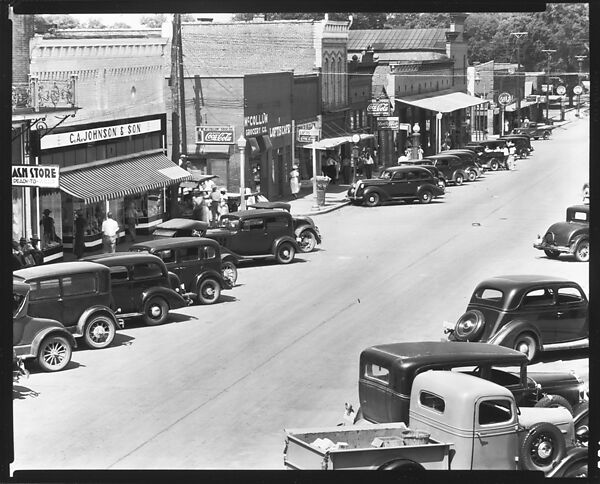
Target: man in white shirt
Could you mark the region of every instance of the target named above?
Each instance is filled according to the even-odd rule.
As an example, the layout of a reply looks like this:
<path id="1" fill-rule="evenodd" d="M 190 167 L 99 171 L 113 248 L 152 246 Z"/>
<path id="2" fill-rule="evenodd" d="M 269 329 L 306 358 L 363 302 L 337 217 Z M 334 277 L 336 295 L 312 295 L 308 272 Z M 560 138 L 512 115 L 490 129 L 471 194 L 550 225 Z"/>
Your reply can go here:
<path id="1" fill-rule="evenodd" d="M 116 252 L 116 244 L 119 227 L 118 223 L 112 218 L 112 213 L 109 211 L 107 214 L 107 219 L 103 221 L 102 225 L 102 229 L 105 246 L 107 252 L 112 253 Z"/>

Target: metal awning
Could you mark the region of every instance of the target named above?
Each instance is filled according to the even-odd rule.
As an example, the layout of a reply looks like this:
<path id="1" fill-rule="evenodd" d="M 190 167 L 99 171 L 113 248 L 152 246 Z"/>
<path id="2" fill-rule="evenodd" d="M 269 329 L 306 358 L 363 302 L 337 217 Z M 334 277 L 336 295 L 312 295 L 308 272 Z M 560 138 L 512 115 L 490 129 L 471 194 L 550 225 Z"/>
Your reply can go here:
<path id="1" fill-rule="evenodd" d="M 435 112 L 448 113 L 458 110 L 482 104 L 488 103 L 488 100 L 483 99 L 460 92 L 454 92 L 435 96 L 420 95 L 401 98 L 396 98 L 396 101 L 400 102 Z"/>
<path id="2" fill-rule="evenodd" d="M 103 200 L 112 199 L 169 186 L 192 178 L 191 174 L 174 163 L 161 152 L 147 154 L 86 164 L 86 166 L 77 166 L 61 168 L 60 173 L 60 189 L 70 195 L 87 203 L 93 203 Z"/>
<path id="3" fill-rule="evenodd" d="M 352 143 L 352 137 L 351 135 L 345 136 L 330 138 L 326 138 L 309 144 L 303 145 L 303 148 L 307 148 L 310 149 L 314 148 L 320 150 L 326 150 L 331 149 L 346 143 Z M 359 134 L 361 141 L 367 139 L 376 137 L 372 134 Z"/>
<path id="4" fill-rule="evenodd" d="M 521 109 L 529 106 L 532 105 L 538 104 L 537 101 L 533 101 L 521 100 L 521 106 L 520 104 Z M 516 102 L 512 102 L 514 103 L 509 104 L 503 109 L 508 112 L 512 112 L 517 110 L 516 106 Z"/>

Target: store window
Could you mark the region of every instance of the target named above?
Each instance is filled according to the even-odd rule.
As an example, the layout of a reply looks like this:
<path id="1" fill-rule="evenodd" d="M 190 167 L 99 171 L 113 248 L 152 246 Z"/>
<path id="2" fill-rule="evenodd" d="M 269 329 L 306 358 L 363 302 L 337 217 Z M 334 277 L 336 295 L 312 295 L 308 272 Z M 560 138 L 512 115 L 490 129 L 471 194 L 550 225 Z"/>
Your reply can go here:
<path id="1" fill-rule="evenodd" d="M 142 197 L 146 199 L 145 207 L 142 202 L 142 213 L 149 218 L 157 218 L 162 215 L 163 201 L 163 195 L 162 190 L 158 189 L 160 190 L 149 191 L 146 197 Z"/>
<path id="2" fill-rule="evenodd" d="M 12 190 L 12 240 L 18 241 L 25 233 L 24 217 L 23 208 L 23 203 L 24 199 L 23 194 L 24 189 L 19 187 L 17 188 L 13 187 Z"/>
<path id="3" fill-rule="evenodd" d="M 37 230 L 39 230 L 40 246 L 43 250 L 61 245 L 63 241 L 63 217 L 66 211 L 62 203 L 60 190 L 50 190 L 40 194 L 40 221 L 36 223 Z M 33 208 L 37 205 L 34 193 L 33 200 Z"/>
<path id="4" fill-rule="evenodd" d="M 86 204 L 81 201 L 74 201 L 70 204 L 68 199 L 65 205 L 69 206 L 72 205 L 72 210 L 67 211 L 64 227 L 65 232 L 69 231 L 68 235 L 73 235 L 73 214 L 80 209 L 86 221 L 85 235 L 89 236 L 101 234 L 101 227 L 106 215 L 106 202 L 103 201 L 91 204 Z"/>

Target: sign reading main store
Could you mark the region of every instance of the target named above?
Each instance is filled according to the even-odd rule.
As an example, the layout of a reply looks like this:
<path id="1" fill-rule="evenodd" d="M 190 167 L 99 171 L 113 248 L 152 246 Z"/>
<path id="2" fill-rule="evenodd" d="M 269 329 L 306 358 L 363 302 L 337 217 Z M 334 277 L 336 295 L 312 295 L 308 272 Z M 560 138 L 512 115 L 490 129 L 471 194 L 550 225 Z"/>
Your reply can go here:
<path id="1" fill-rule="evenodd" d="M 233 126 L 211 126 L 205 125 L 203 126 L 196 126 L 196 144 L 205 144 L 228 145 L 235 144 L 235 131 Z"/>
<path id="2" fill-rule="evenodd" d="M 12 165 L 12 185 L 15 186 L 33 187 L 48 188 L 59 188 L 59 165 Z"/>
<path id="3" fill-rule="evenodd" d="M 40 138 L 40 149 L 44 150 L 47 149 L 65 147 L 80 144 L 86 144 L 101 141 L 126 137 L 153 132 L 161 130 L 161 122 L 159 118 L 152 120 L 131 123 L 100 127 L 83 130 L 52 134 L 47 134 Z"/>

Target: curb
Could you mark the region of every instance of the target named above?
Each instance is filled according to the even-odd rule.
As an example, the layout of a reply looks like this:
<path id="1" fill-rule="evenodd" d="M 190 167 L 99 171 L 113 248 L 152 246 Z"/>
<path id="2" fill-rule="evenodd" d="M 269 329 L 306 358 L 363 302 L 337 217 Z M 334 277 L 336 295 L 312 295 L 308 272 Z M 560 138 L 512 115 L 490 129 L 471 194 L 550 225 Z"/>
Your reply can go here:
<path id="1" fill-rule="evenodd" d="M 330 206 L 325 207 L 317 211 L 311 211 L 307 212 L 297 213 L 297 215 L 310 216 L 314 216 L 331 212 L 339 209 L 349 204 L 350 203 L 349 199 L 348 201 L 344 201 Z"/>

